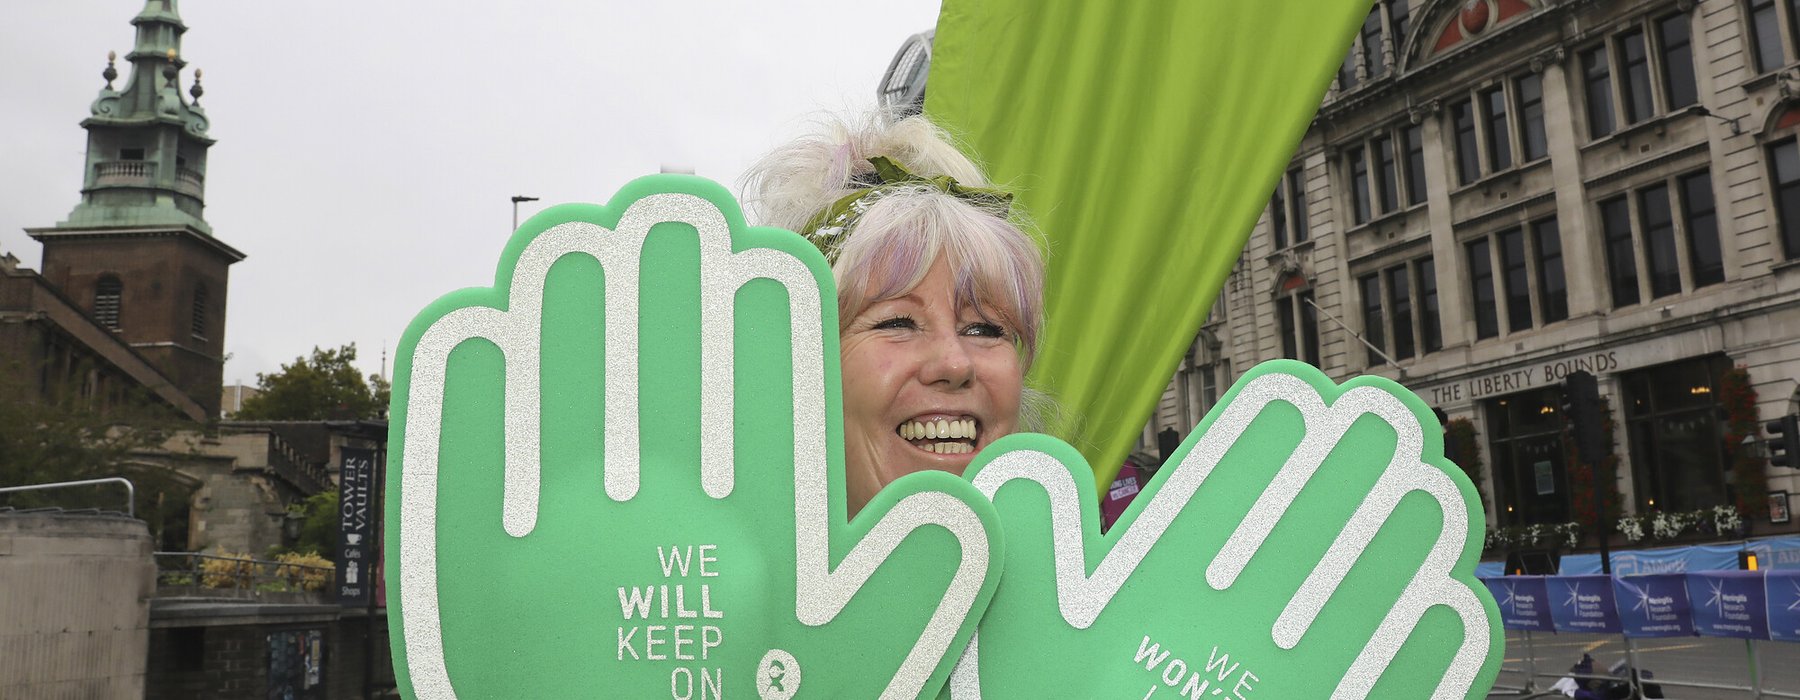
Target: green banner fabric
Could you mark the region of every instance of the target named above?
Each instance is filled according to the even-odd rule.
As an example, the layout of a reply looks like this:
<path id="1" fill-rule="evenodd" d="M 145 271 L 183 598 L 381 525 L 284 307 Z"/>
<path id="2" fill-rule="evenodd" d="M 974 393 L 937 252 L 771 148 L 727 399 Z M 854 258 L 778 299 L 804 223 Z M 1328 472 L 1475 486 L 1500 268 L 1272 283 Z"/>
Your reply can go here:
<path id="1" fill-rule="evenodd" d="M 1073 443 L 1092 465 L 1103 488 L 1122 464 L 1219 291 L 1368 10 L 1370 0 L 1193 0 L 1180 2 L 1106 3 L 1063 0 L 945 0 L 937 29 L 926 106 L 928 115 L 962 137 L 998 181 L 1011 187 L 1050 242 L 1046 330 L 1032 379 L 1061 402 L 1066 418 L 1051 431 Z"/>

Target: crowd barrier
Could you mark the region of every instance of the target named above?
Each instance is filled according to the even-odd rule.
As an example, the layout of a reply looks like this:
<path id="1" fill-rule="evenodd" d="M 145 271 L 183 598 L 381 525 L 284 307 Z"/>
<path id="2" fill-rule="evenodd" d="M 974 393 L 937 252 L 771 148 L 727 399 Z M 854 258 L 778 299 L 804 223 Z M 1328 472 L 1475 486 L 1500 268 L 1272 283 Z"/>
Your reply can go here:
<path id="1" fill-rule="evenodd" d="M 1547 576 L 1481 577 L 1498 604 L 1505 629 L 1523 633 L 1524 658 L 1534 659 L 1531 633 L 1614 635 L 1623 637 L 1628 653 L 1638 639 L 1693 636 L 1745 639 L 1747 684 L 1741 686 L 1694 682 L 1663 676 L 1657 681 L 1665 685 L 1750 691 L 1754 697 L 1796 697 L 1800 696 L 1762 688 L 1758 641 L 1800 642 L 1800 568 L 1747 571 L 1728 570 L 1629 575 L 1582 574 Z M 1526 669 L 1527 680 L 1540 676 L 1537 668 Z M 1533 689 L 1529 681 L 1522 690 Z"/>
<path id="2" fill-rule="evenodd" d="M 1740 552 L 1748 552 L 1756 555 L 1763 569 L 1800 569 L 1800 536 L 1788 535 L 1712 545 L 1696 545 L 1617 551 L 1611 553 L 1612 573 L 1624 575 L 1736 569 Z M 1597 574 L 1603 571 L 1598 553 L 1564 554 L 1559 560 L 1557 570 L 1560 574 Z M 1477 577 L 1493 577 L 1505 574 L 1502 562 L 1488 561 L 1477 564 Z"/>

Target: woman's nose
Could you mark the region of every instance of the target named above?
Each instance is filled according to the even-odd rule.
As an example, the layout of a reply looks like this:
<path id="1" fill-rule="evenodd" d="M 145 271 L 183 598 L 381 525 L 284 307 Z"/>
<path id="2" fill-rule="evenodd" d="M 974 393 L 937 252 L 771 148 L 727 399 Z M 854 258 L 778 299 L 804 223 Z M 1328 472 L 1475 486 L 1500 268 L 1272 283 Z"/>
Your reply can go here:
<path id="1" fill-rule="evenodd" d="M 966 338 L 959 333 L 950 332 L 931 335 L 929 355 L 922 369 L 922 381 L 929 385 L 939 385 L 953 389 L 964 388 L 974 381 L 975 371 L 972 357 L 965 344 Z"/>

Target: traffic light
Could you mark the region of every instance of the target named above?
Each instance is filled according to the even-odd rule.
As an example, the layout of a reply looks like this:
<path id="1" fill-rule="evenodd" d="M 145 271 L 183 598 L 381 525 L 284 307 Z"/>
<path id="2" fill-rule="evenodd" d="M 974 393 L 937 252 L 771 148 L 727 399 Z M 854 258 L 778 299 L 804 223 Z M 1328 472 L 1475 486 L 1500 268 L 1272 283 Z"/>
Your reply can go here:
<path id="1" fill-rule="evenodd" d="M 1770 465 L 1791 468 L 1800 466 L 1800 461 L 1796 454 L 1796 441 L 1800 439 L 1800 416 L 1791 414 L 1781 418 L 1769 421 L 1764 426 L 1769 435 L 1767 446 Z"/>
<path id="2" fill-rule="evenodd" d="M 1605 437 L 1605 420 L 1602 401 L 1599 395 L 1597 380 L 1592 374 L 1585 371 L 1577 371 L 1568 375 L 1564 383 L 1563 412 L 1570 423 L 1580 462 L 1595 466 L 1605 458 L 1610 450 Z"/>

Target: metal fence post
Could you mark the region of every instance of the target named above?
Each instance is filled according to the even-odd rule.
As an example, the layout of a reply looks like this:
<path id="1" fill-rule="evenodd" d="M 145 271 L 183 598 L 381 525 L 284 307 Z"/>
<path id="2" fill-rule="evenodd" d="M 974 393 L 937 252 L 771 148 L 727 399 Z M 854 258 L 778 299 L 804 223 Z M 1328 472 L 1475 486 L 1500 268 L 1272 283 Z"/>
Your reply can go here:
<path id="1" fill-rule="evenodd" d="M 1535 655 L 1532 644 L 1532 635 L 1530 630 L 1523 630 L 1525 644 L 1526 676 L 1524 686 L 1524 692 L 1529 693 L 1536 691 L 1535 680 L 1536 676 L 1535 663 Z"/>
<path id="2" fill-rule="evenodd" d="M 1643 694 L 1639 678 L 1640 672 L 1634 641 L 1631 637 L 1621 634 L 1622 639 L 1624 639 L 1626 648 L 1628 682 L 1632 698 L 1642 698 Z"/>
<path id="3" fill-rule="evenodd" d="M 1756 646 L 1754 640 L 1746 638 L 1745 643 L 1747 648 L 1752 692 L 1752 698 L 1760 700 L 1763 696 L 1761 681 L 1760 664 Z"/>

